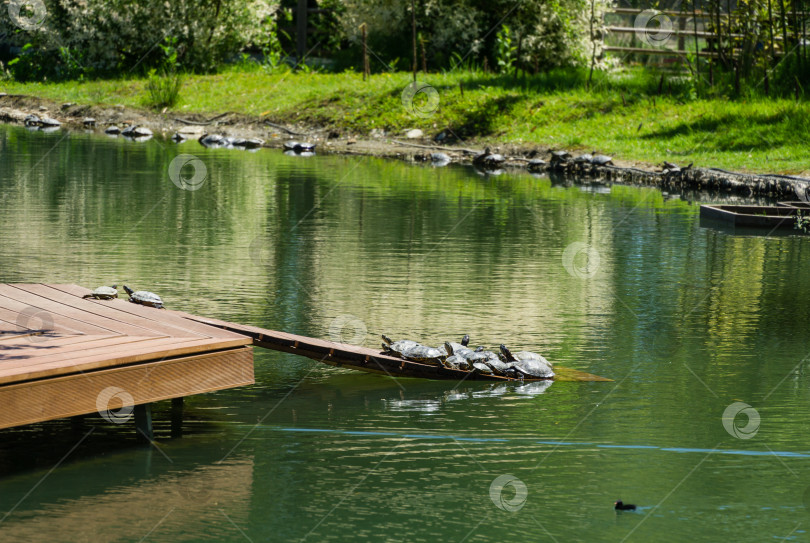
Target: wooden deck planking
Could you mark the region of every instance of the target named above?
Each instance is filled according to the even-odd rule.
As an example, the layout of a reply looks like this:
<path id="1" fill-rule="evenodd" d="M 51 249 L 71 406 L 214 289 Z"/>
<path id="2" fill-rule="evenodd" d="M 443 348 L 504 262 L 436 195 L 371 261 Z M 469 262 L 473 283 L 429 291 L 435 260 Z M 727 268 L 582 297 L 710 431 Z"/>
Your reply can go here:
<path id="1" fill-rule="evenodd" d="M 132 314 L 123 309 L 128 305 L 134 305 L 121 299 L 101 300 L 85 299 L 62 292 L 44 285 L 21 285 L 16 287 L 18 288 L 54 302 L 99 316 L 127 324 L 141 327 L 161 335 L 171 335 L 177 337 L 205 336 L 210 338 L 211 330 L 199 330 L 195 332 L 160 321 Z"/>
<path id="2" fill-rule="evenodd" d="M 51 348 L 71 345 L 77 343 L 93 342 L 104 339 L 128 337 L 115 334 L 108 334 L 92 335 L 86 334 L 64 335 L 54 335 L 42 334 L 35 337 L 26 337 L 16 338 L 17 341 L 0 345 L 0 354 L 7 349 L 15 349 L 15 354 L 26 349 L 31 348 L 32 354 L 41 354 L 38 350 L 44 348 Z M 153 339 L 153 336 L 148 337 Z"/>
<path id="3" fill-rule="evenodd" d="M 9 307 L 7 304 L 9 300 L 13 300 L 24 306 L 21 312 L 30 307 L 44 311 L 54 317 L 54 326 L 56 326 L 56 315 L 75 321 L 94 325 L 119 334 L 142 335 L 166 335 L 150 331 L 143 328 L 100 316 L 63 304 L 37 296 L 27 295 L 24 291 L 17 289 L 11 289 L 6 285 L 0 284 L 0 304 Z"/>
<path id="4" fill-rule="evenodd" d="M 51 314 L 53 321 L 54 328 L 64 332 L 73 333 L 86 333 L 90 334 L 109 333 L 114 333 L 113 331 L 102 327 L 87 324 L 80 321 L 75 321 L 57 314 Z M 0 318 L 4 322 L 8 322 L 17 324 L 21 313 L 30 308 L 31 306 L 17 300 L 8 298 L 0 295 Z M 0 322 L 0 327 L 7 328 Z"/>
<path id="5" fill-rule="evenodd" d="M 63 360 L 68 361 L 72 358 L 79 358 L 90 351 L 95 352 L 101 349 L 119 346 L 124 350 L 130 349 L 132 344 L 147 341 L 153 342 L 168 339 L 151 336 L 123 336 L 117 335 L 99 336 L 79 335 L 81 336 L 59 337 L 47 342 L 35 342 L 28 338 L 19 339 L 10 345 L 4 343 L 0 348 L 0 379 L 4 373 L 20 366 L 32 367 L 55 360 Z"/>
<path id="6" fill-rule="evenodd" d="M 114 301 L 116 310 L 133 315 L 159 321 L 175 327 L 203 334 L 213 335 L 215 337 L 244 337 L 243 335 L 216 327 L 209 326 L 185 317 L 186 313 L 170 310 L 164 310 L 158 317 L 153 312 L 154 308 L 147 307 L 129 302 L 124 299 L 120 298 Z M 92 291 L 75 285 L 47 285 L 53 289 L 61 289 L 68 294 L 79 298 Z M 98 304 L 105 304 L 111 301 L 85 300 Z"/>

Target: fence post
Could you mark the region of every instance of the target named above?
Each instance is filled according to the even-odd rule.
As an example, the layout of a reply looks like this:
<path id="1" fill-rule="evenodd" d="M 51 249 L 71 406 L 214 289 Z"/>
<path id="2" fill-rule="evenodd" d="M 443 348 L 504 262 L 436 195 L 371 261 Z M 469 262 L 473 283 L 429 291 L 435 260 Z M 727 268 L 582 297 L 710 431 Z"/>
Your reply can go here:
<path id="1" fill-rule="evenodd" d="M 365 22 L 360 25 L 362 32 L 362 44 L 363 66 L 363 79 L 365 82 L 370 73 L 370 69 L 367 48 L 367 26 Z"/>
<path id="2" fill-rule="evenodd" d="M 298 0 L 296 19 L 296 31 L 297 53 L 297 62 L 302 62 L 306 53 L 307 31 L 307 10 L 308 0 Z"/>

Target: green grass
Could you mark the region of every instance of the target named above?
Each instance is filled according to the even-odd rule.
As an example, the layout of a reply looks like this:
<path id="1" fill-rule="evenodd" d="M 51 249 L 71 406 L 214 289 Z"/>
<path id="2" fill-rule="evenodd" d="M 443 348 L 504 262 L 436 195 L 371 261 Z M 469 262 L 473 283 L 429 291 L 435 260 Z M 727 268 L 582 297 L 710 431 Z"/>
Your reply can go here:
<path id="1" fill-rule="evenodd" d="M 421 118 L 401 105 L 401 93 L 412 77 L 406 73 L 377 73 L 364 82 L 360 74 L 278 73 L 232 69 L 216 75 L 187 75 L 173 112 L 180 115 L 192 112 L 210 115 L 229 111 L 258 116 L 279 122 L 299 122 L 333 127 L 360 137 L 379 127 L 396 136 L 407 128 L 422 128 L 429 137 L 449 127 L 466 146 L 504 143 L 598 150 L 621 159 L 658 163 L 662 160 L 745 171 L 809 174 L 810 166 L 806 151 L 810 140 L 810 104 L 791 100 L 755 98 L 733 101 L 722 99 L 694 99 L 687 81 L 666 81 L 659 96 L 657 75 L 640 72 L 597 74 L 591 93 L 583 89 L 587 72 L 570 70 L 520 79 L 473 72 L 422 75 L 418 78 L 437 89 L 440 101 L 437 112 Z M 54 83 L 0 83 L 0 90 L 63 101 L 147 108 L 149 100 L 144 79 Z"/>

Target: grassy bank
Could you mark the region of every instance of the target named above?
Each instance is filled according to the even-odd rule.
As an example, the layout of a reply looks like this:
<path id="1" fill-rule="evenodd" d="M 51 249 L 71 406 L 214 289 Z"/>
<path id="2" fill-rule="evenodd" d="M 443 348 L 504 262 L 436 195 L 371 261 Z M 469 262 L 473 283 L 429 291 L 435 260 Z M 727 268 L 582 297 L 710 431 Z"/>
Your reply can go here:
<path id="1" fill-rule="evenodd" d="M 663 160 L 743 171 L 810 174 L 807 150 L 810 139 L 810 105 L 789 100 L 750 99 L 731 102 L 720 99 L 695 99 L 687 82 L 661 81 L 657 76 L 638 73 L 598 74 L 590 92 L 585 90 L 586 72 L 571 71 L 517 79 L 475 72 L 419 75 L 439 93 L 439 108 L 425 118 L 402 106 L 401 93 L 411 80 L 410 73 L 376 74 L 364 82 L 360 74 L 278 73 L 235 69 L 221 74 L 186 77 L 175 112 L 213 114 L 229 111 L 264 117 L 278 122 L 299 122 L 333 127 L 362 137 L 377 127 L 395 135 L 407 128 L 421 128 L 430 137 L 449 127 L 462 144 L 504 143 L 598 150 L 624 159 L 658 163 Z M 6 92 L 80 103 L 149 107 L 144 79 L 130 79 L 42 84 L 2 82 L 0 88 Z"/>

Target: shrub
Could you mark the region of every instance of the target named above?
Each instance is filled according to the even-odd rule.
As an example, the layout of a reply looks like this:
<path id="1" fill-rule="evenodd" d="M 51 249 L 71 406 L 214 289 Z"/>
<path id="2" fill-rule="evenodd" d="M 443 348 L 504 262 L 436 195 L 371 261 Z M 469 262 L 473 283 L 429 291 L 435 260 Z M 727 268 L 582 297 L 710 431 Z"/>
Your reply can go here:
<path id="1" fill-rule="evenodd" d="M 248 46 L 262 46 L 275 31 L 275 15 L 281 0 L 171 0 L 45 0 L 47 14 L 41 27 L 27 31 L 19 29 L 7 18 L 0 18 L 0 34 L 7 34 L 14 45 L 21 46 L 29 42 L 42 62 L 36 78 L 44 78 L 43 71 L 54 77 L 70 75 L 56 73 L 56 68 L 67 66 L 70 73 L 76 73 L 66 60 L 78 59 L 83 73 L 101 74 L 134 70 L 146 70 L 162 62 L 159 46 L 167 36 L 177 39 L 178 61 L 189 70 L 208 71 Z M 67 59 L 60 56 L 60 48 L 72 53 Z"/>

